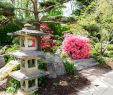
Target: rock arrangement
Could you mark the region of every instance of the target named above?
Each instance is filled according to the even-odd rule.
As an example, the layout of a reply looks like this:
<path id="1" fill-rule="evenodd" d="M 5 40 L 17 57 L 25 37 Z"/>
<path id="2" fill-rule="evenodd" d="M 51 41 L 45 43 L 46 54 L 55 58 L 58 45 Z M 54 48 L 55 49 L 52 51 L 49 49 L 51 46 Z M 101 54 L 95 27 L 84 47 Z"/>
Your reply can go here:
<path id="1" fill-rule="evenodd" d="M 64 66 L 63 61 L 59 56 L 54 54 L 55 55 L 47 54 L 49 53 L 45 54 L 45 60 L 49 61 L 48 62 L 47 66 L 49 73 L 49 77 L 54 78 L 55 78 L 60 75 L 64 75 L 65 74 L 65 70 Z"/>

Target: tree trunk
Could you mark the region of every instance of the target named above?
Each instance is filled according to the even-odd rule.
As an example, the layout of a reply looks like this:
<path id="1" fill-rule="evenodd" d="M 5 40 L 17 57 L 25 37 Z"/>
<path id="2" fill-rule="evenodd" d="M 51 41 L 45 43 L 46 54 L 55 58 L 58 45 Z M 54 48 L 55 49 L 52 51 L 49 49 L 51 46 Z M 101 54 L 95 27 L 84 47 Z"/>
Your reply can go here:
<path id="1" fill-rule="evenodd" d="M 34 16 L 36 21 L 39 21 L 38 12 L 38 0 L 34 0 L 33 2 L 34 12 Z"/>
<path id="2" fill-rule="evenodd" d="M 38 0 L 32 0 L 33 4 L 34 12 L 35 21 L 38 22 L 39 22 L 39 21 L 38 8 Z M 36 23 L 36 26 L 37 30 L 40 30 L 40 25 Z"/>

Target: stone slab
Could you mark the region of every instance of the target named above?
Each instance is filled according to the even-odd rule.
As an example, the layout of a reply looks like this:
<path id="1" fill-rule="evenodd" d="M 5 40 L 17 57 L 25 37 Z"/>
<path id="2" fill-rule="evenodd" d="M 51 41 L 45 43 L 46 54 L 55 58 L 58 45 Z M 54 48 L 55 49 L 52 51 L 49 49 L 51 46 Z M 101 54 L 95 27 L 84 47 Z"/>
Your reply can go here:
<path id="1" fill-rule="evenodd" d="M 107 89 L 102 95 L 113 95 L 113 87 L 111 87 Z"/>
<path id="2" fill-rule="evenodd" d="M 36 73 L 28 76 L 29 75 L 26 75 L 22 72 L 19 70 L 17 71 L 15 71 L 9 74 L 10 76 L 19 81 L 26 80 L 34 78 L 43 76 L 48 75 L 48 73 L 44 71 L 40 70 Z"/>
<path id="3" fill-rule="evenodd" d="M 102 75 L 106 78 L 103 78 L 103 81 L 107 81 L 108 84 L 113 85 L 113 71 L 111 72 L 110 72 L 106 74 Z"/>
<path id="4" fill-rule="evenodd" d="M 92 67 L 98 64 L 99 64 L 96 60 L 92 59 L 82 59 L 78 60 L 74 60 L 75 65 L 78 71 L 79 70 L 85 69 L 91 67 Z"/>
<path id="5" fill-rule="evenodd" d="M 1 54 L 0 57 L 0 68 L 4 66 L 5 64 L 5 60 L 3 56 Z"/>
<path id="6" fill-rule="evenodd" d="M 90 83 L 92 84 L 90 86 L 85 88 L 80 91 L 77 95 L 113 95 L 113 81 L 112 83 L 113 79 L 113 71 L 109 72 L 105 74 L 104 73 L 101 77 L 97 77 L 99 78 L 94 81 Z"/>
<path id="7" fill-rule="evenodd" d="M 2 90 L 6 88 L 7 84 L 7 79 L 3 79 L 5 80 L 0 81 L 0 90 Z M 1 94 L 0 93 L 0 95 L 1 95 Z"/>
<path id="8" fill-rule="evenodd" d="M 39 51 L 34 51 L 30 50 L 32 51 L 19 51 L 11 52 L 8 54 L 18 58 L 24 58 L 22 59 L 27 58 L 36 58 L 40 57 L 43 58 L 45 54 L 43 53 L 45 52 Z"/>
<path id="9" fill-rule="evenodd" d="M 78 72 L 80 73 L 85 77 L 92 82 L 93 81 L 94 81 L 101 76 L 102 76 L 107 73 L 111 71 L 109 68 L 105 68 L 100 66 L 101 65 L 97 65 L 86 69 L 84 69 Z"/>

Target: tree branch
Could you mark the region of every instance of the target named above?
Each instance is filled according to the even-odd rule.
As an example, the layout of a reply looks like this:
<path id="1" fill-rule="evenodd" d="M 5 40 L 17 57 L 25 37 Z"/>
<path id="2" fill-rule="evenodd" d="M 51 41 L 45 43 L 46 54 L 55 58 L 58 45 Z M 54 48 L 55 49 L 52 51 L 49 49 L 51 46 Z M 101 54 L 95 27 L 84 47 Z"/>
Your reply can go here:
<path id="1" fill-rule="evenodd" d="M 22 8 L 15 8 L 15 9 L 19 10 L 19 9 L 32 12 L 34 13 L 34 11 Z"/>
<path id="2" fill-rule="evenodd" d="M 55 5 L 51 5 L 53 6 L 50 6 L 44 9 L 39 11 L 39 13 L 44 12 L 52 8 L 53 7 L 55 7 Z"/>
<path id="3" fill-rule="evenodd" d="M 52 8 L 55 7 L 55 8 L 60 7 L 65 7 L 62 5 L 54 5 L 50 6 L 46 8 L 39 11 L 39 13 L 47 11 Z"/>
<path id="4" fill-rule="evenodd" d="M 46 8 L 39 11 L 37 12 L 39 13 L 47 11 L 52 8 L 55 7 L 55 8 L 59 7 L 63 7 L 63 5 L 53 5 L 51 6 L 50 6 Z M 33 14 L 34 12 L 34 11 L 23 8 L 14 8 L 18 10 L 19 10 L 19 9 L 32 12 Z M 35 1 L 31 0 L 33 3 L 34 5 L 34 2 Z"/>

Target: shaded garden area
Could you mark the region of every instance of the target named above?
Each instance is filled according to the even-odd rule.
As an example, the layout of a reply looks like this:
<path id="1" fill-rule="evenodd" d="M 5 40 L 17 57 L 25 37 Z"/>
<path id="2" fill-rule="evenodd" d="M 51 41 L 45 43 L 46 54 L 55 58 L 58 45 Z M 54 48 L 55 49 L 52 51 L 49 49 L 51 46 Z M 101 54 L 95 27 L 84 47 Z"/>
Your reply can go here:
<path id="1" fill-rule="evenodd" d="M 63 76 L 61 76 L 56 79 L 45 79 L 45 80 L 44 84 L 41 85 L 44 85 L 40 88 L 39 89 L 39 94 L 42 95 L 76 95 L 79 90 L 82 89 L 88 85 L 90 85 L 90 81 L 80 74 L 78 73 L 76 73 L 72 75 L 68 74 Z"/>

